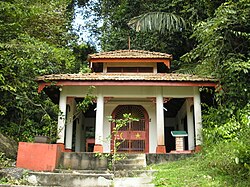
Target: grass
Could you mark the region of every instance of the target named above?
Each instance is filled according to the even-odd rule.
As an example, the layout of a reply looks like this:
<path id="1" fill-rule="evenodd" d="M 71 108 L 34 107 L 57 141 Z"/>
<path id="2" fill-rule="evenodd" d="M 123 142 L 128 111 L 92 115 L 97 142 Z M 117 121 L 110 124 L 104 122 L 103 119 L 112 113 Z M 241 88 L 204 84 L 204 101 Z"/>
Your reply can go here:
<path id="1" fill-rule="evenodd" d="M 169 162 L 153 166 L 153 170 L 154 169 L 158 171 L 155 175 L 154 181 L 153 182 L 156 186 L 161 187 L 250 187 L 250 181 L 231 176 L 224 173 L 215 167 L 207 167 L 205 158 L 204 160 L 201 155 L 197 155 L 197 156 L 183 160 L 173 162 Z"/>

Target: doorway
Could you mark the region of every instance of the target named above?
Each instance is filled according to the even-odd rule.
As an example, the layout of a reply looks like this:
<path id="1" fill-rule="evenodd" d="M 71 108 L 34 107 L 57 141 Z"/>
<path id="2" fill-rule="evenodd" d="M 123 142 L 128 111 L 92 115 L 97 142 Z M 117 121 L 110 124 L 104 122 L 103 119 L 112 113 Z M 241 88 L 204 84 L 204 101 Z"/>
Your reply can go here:
<path id="1" fill-rule="evenodd" d="M 131 114 L 132 117 L 137 119 L 139 121 L 134 121 L 129 123 L 118 131 L 119 136 L 121 140 L 117 140 L 121 143 L 119 146 L 117 151 L 119 152 L 130 153 L 148 153 L 149 151 L 149 119 L 147 111 L 140 105 L 120 105 L 115 108 L 115 109 L 112 114 L 112 118 L 115 119 L 121 119 L 123 118 L 123 114 Z M 114 148 L 113 142 L 114 138 L 115 137 L 112 137 L 111 146 L 112 151 Z M 112 122 L 111 128 L 113 129 L 114 128 L 116 124 Z"/>

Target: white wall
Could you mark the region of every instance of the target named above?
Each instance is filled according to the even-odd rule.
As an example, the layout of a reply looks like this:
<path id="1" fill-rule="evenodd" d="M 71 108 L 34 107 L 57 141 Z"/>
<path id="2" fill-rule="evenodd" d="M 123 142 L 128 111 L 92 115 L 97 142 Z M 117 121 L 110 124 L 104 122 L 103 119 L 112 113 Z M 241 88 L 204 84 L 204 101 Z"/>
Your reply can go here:
<path id="1" fill-rule="evenodd" d="M 116 97 L 125 98 L 129 97 L 138 98 L 155 97 L 156 95 L 157 86 L 96 86 L 96 89 L 94 89 L 93 94 L 94 96 L 98 90 L 102 90 L 102 93 L 104 97 Z M 178 86 L 180 87 L 163 87 L 163 97 L 171 97 L 176 98 L 193 97 L 194 95 L 194 89 L 191 87 L 182 87 Z M 87 93 L 89 86 L 64 86 L 62 87 L 63 91 L 63 95 L 69 97 L 84 97 Z"/>
<path id="2" fill-rule="evenodd" d="M 156 136 L 157 136 L 156 128 L 155 103 L 151 101 L 145 102 L 136 102 L 135 100 L 136 98 L 140 99 L 144 99 L 156 96 L 157 90 L 158 87 L 154 86 L 97 86 L 93 93 L 94 96 L 100 89 L 103 97 L 107 97 L 122 98 L 123 100 L 119 102 L 112 102 L 112 100 L 109 102 L 104 104 L 104 132 L 103 136 L 104 140 L 103 149 L 104 147 L 104 152 L 110 152 L 110 142 L 104 139 L 110 135 L 110 122 L 108 122 L 107 116 L 110 116 L 115 108 L 120 104 L 134 104 L 141 105 L 145 108 L 148 113 L 150 121 L 149 124 L 149 153 L 155 153 L 157 144 L 157 140 Z M 190 97 L 194 97 L 194 89 L 191 87 L 163 87 L 163 97 L 181 98 Z M 62 92 L 61 97 L 84 97 L 86 94 L 89 86 L 64 86 Z M 164 124 L 166 126 L 174 126 L 178 123 L 176 118 L 166 118 Z M 91 126 L 96 123 L 94 118 L 85 118 L 84 126 Z M 127 102 L 123 101 L 127 99 Z"/>

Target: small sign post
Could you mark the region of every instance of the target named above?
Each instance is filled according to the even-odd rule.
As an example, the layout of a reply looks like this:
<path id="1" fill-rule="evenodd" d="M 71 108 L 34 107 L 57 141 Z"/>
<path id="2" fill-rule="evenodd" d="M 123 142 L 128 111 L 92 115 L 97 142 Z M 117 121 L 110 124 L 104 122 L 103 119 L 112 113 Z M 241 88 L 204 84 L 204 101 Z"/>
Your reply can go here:
<path id="1" fill-rule="evenodd" d="M 185 131 L 171 131 L 172 136 L 175 137 L 176 143 L 176 151 L 179 152 L 184 151 L 184 137 L 188 136 L 187 132 Z"/>

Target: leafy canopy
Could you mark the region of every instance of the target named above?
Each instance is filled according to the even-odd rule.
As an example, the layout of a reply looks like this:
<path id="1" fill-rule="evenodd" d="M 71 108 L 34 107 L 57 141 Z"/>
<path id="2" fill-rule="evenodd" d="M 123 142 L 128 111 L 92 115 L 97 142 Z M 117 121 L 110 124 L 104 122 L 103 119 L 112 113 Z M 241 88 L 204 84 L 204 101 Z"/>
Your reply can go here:
<path id="1" fill-rule="evenodd" d="M 48 1 L 32 0 L 8 0 L 0 2 L 0 92 L 1 96 L 0 101 L 0 131 L 20 141 L 31 141 L 35 134 L 43 134 L 56 136 L 56 130 L 58 107 L 51 102 L 44 93 L 38 95 L 37 90 L 37 85 L 34 80 L 37 75 L 74 72 L 79 72 L 84 64 L 84 54 L 78 55 L 80 52 L 91 47 L 83 44 L 80 48 L 76 42 L 76 37 L 73 33 L 71 23 L 73 16 L 74 9 L 71 5 L 71 0 L 54 0 Z"/>

